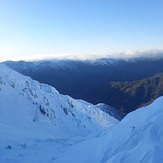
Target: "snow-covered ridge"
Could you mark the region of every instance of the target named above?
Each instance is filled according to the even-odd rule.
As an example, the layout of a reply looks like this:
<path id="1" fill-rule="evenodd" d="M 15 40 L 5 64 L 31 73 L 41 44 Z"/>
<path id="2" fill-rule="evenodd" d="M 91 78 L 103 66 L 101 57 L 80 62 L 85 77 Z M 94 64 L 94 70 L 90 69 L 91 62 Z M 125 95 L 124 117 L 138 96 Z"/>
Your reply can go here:
<path id="1" fill-rule="evenodd" d="M 35 124 L 40 125 L 39 127 L 42 128 L 41 125 L 46 126 L 53 130 L 53 129 L 58 132 L 63 131 L 68 132 L 79 135 L 82 134 L 84 135 L 92 132 L 95 130 L 102 130 L 111 126 L 118 121 L 112 117 L 108 116 L 108 115 L 89 103 L 83 101 L 75 100 L 68 96 L 64 96 L 58 93 L 56 89 L 48 85 L 44 84 L 40 84 L 39 82 L 35 81 L 28 77 L 22 75 L 10 69 L 3 65 L 0 65 L 0 111 L 1 109 L 0 122 L 1 124 L 6 123 L 6 125 L 10 125 L 13 127 L 17 128 L 21 127 L 28 128 L 36 127 Z"/>
<path id="2" fill-rule="evenodd" d="M 163 149 L 163 125 L 162 127 L 163 119 L 163 110 L 162 106 L 163 102 L 163 97 L 161 97 L 156 100 L 150 105 L 132 112 L 127 115 L 119 124 L 115 126 L 108 132 L 103 135 L 99 136 L 92 137 L 76 145 L 77 146 L 70 147 L 68 152 L 58 159 L 56 162 L 63 162 L 66 160 L 71 160 L 71 162 L 76 162 L 76 161 L 80 163 L 85 162 L 110 163 L 132 163 L 130 162 L 139 163 L 163 163 L 163 157 L 162 153 Z M 75 149 L 83 149 L 80 152 Z M 91 156 L 89 155 L 89 151 L 91 151 Z"/>
<path id="3" fill-rule="evenodd" d="M 2 62 L 6 65 L 11 68 L 17 71 L 19 70 L 19 69 L 24 71 L 28 71 L 29 68 L 34 70 L 36 71 L 40 69 L 44 69 L 48 67 L 50 68 L 65 69 L 73 69 L 71 70 L 78 69 L 79 64 L 86 64 L 94 66 L 99 65 L 112 65 L 117 64 L 122 60 L 118 60 L 109 58 L 99 58 L 101 59 L 89 60 L 90 59 L 85 60 L 61 59 L 50 59 L 42 60 L 26 61 L 20 60 L 22 61 L 8 61 Z"/>
<path id="4" fill-rule="evenodd" d="M 80 137 L 92 135 L 101 133 L 115 124 L 119 122 L 119 121 L 102 111 L 95 106 L 91 104 L 81 100 L 75 100 L 68 96 L 61 95 L 56 89 L 48 85 L 37 82 L 26 76 L 24 76 L 14 71 L 2 64 L 0 64 L 0 156 L 1 154 L 0 162 L 47 162 L 46 158 L 43 154 L 53 154 L 58 155 L 63 152 L 63 150 L 72 144 L 77 142 L 76 137 Z M 46 152 L 38 156 L 38 157 L 34 154 L 32 157 L 25 153 L 28 151 L 34 153 L 38 153 L 31 150 L 41 151 L 39 149 L 46 150 L 46 144 L 51 144 L 50 150 L 52 150 L 50 153 Z M 12 150 L 10 154 L 8 154 L 8 150 Z M 18 155 L 16 154 L 18 151 Z"/>

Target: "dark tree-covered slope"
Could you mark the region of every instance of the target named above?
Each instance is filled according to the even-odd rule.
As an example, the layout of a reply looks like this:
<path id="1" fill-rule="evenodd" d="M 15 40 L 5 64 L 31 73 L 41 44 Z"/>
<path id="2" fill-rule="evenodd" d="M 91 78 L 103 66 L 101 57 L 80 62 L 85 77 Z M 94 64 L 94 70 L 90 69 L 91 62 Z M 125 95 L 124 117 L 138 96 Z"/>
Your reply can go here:
<path id="1" fill-rule="evenodd" d="M 144 106 L 152 102 L 157 98 L 163 95 L 163 73 L 160 73 L 148 78 L 141 80 L 130 82 L 111 82 L 102 86 L 91 91 L 93 99 L 97 99 L 97 97 L 99 101 L 103 100 L 108 102 L 111 106 L 113 106 L 126 113 L 130 112 L 136 109 L 137 108 Z M 98 92 L 98 94 L 95 93 Z"/>

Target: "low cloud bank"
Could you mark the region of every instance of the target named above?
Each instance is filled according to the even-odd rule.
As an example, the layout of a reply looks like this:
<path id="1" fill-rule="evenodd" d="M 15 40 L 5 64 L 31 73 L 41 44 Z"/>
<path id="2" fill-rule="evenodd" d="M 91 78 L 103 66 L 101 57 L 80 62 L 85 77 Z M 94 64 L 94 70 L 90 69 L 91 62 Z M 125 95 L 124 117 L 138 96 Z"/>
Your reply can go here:
<path id="1" fill-rule="evenodd" d="M 128 59 L 132 58 L 130 59 L 134 58 L 132 59 L 141 58 L 158 59 L 163 58 L 163 50 L 144 50 L 134 51 L 128 50 L 128 51 L 121 53 L 117 54 L 117 59 L 118 57 L 121 58 Z"/>
<path id="2" fill-rule="evenodd" d="M 91 60 L 103 58 L 122 59 L 136 59 L 140 58 L 157 59 L 163 58 L 163 50 L 140 50 L 136 51 L 128 50 L 124 52 L 105 54 L 87 55 L 77 54 L 62 54 L 44 55 L 36 55 L 30 56 L 32 55 L 26 56 L 14 57 L 1 57 L 0 55 L 0 62 L 8 60 L 19 61 L 19 60 L 32 61 L 52 59 L 63 59 L 78 60 L 82 60 L 93 59 Z"/>

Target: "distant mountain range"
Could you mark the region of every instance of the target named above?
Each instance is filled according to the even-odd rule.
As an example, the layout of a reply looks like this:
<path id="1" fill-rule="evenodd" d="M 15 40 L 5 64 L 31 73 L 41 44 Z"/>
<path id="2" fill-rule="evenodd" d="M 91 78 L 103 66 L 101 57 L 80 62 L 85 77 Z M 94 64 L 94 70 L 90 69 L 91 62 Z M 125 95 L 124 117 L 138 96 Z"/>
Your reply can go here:
<path id="1" fill-rule="evenodd" d="M 162 74 L 157 75 L 155 74 L 163 72 L 163 59 L 147 59 L 143 58 L 139 59 L 121 60 L 104 58 L 100 59 L 79 61 L 81 60 L 47 60 L 31 62 L 27 62 L 23 61 L 15 62 L 9 61 L 4 63 L 13 69 L 25 75 L 27 75 L 41 82 L 46 83 L 53 86 L 63 94 L 67 94 L 75 98 L 79 99 L 83 99 L 94 104 L 101 103 L 105 103 L 110 105 L 125 113 L 127 113 L 151 102 L 158 97 L 163 94 L 162 87 Z"/>

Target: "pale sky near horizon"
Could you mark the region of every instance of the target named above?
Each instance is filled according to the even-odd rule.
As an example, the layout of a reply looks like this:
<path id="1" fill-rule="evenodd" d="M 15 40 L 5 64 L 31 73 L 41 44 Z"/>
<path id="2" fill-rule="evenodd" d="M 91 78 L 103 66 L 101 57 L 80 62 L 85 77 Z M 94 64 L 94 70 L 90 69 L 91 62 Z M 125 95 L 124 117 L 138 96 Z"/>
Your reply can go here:
<path id="1" fill-rule="evenodd" d="M 24 57 L 43 56 L 64 55 L 68 54 L 77 55 L 102 55 L 114 52 L 120 52 L 129 50 L 134 51 L 140 50 L 163 49 L 163 0 L 0 0 L 0 60 L 4 58 Z"/>

